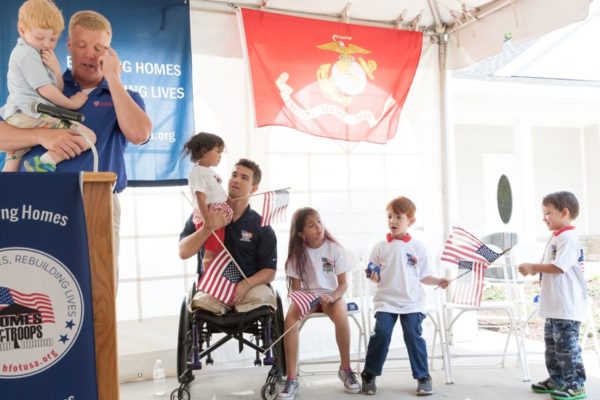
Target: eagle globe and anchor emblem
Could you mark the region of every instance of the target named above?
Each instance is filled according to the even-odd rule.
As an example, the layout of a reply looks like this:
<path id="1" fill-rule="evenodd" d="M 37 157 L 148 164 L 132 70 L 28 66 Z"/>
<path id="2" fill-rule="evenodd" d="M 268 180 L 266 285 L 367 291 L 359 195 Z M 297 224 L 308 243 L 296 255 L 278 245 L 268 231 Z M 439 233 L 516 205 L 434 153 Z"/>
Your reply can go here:
<path id="1" fill-rule="evenodd" d="M 374 72 L 377 68 L 377 64 L 375 60 L 367 60 L 359 56 L 357 61 L 353 54 L 370 54 L 370 51 L 351 43 L 344 42 L 344 40 L 351 40 L 352 38 L 348 36 L 344 36 L 332 35 L 332 42 L 316 46 L 320 49 L 335 52 L 339 54 L 338 60 L 333 65 L 329 63 L 320 65 L 317 71 L 317 77 L 322 93 L 329 99 L 346 106 L 352 102 L 352 96 L 356 96 L 363 92 L 367 82 L 367 78 L 374 79 Z"/>
<path id="2" fill-rule="evenodd" d="M 313 119 L 325 114 L 332 115 L 349 125 L 365 122 L 371 127 L 375 126 L 385 114 L 395 103 L 394 97 L 389 96 L 377 118 L 371 110 L 365 109 L 351 114 L 346 111 L 347 107 L 353 102 L 353 98 L 359 95 L 365 90 L 368 80 L 374 80 L 378 62 L 372 59 L 364 59 L 362 55 L 372 54 L 369 50 L 350 42 L 353 37 L 334 34 L 331 42 L 315 46 L 319 49 L 339 54 L 336 61 L 322 64 L 317 67 L 316 74 L 316 81 L 322 94 L 325 98 L 334 103 L 324 103 L 305 108 L 292 97 L 294 90 L 288 83 L 289 77 L 289 72 L 282 72 L 275 82 L 280 92 L 280 96 L 288 110 L 301 119 Z"/>

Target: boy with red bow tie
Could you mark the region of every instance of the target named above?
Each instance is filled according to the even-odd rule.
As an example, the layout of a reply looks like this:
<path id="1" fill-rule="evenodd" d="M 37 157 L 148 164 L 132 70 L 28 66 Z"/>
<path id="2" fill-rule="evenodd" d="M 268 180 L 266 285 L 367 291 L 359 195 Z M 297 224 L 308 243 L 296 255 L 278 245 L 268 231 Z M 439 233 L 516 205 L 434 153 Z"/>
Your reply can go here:
<path id="1" fill-rule="evenodd" d="M 376 266 L 367 271 L 368 278 L 377 284 L 377 290 L 373 298 L 376 323 L 374 332 L 369 341 L 364 370 L 361 372 L 363 394 L 375 394 L 377 390 L 375 379 L 382 374 L 382 368 L 387 356 L 392 333 L 396 320 L 400 320 L 409 357 L 413 378 L 418 380 L 416 395 L 429 395 L 433 393 L 431 377 L 428 370 L 426 342 L 422 337 L 422 322 L 425 317 L 424 311 L 426 306 L 425 291 L 421 284 L 436 285 L 445 289 L 450 282 L 446 279 L 433 276 L 429 267 L 425 246 L 406 232 L 415 221 L 416 205 L 409 199 L 402 196 L 391 201 L 387 207 L 387 215 L 389 231 L 385 239 L 375 246 L 368 261 Z"/>

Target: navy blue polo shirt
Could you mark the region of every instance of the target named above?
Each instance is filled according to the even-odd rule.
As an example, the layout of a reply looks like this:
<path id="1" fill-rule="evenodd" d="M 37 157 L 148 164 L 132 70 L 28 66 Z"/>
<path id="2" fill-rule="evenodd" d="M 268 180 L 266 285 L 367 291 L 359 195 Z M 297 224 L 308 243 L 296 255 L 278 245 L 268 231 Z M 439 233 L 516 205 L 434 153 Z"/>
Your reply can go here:
<path id="1" fill-rule="evenodd" d="M 128 142 L 117 122 L 116 112 L 112 100 L 107 81 L 103 79 L 99 84 L 89 95 L 88 101 L 78 111 L 84 114 L 85 118 L 83 124 L 95 132 L 97 139 L 95 145 L 99 155 L 98 171 L 114 171 L 117 175 L 115 192 L 121 192 L 127 185 L 127 179 L 124 155 Z M 69 172 L 92 171 L 93 165 L 93 156 L 91 151 L 86 151 L 79 156 L 62 162 L 57 165 L 57 172 Z M 74 80 L 69 69 L 63 74 L 64 86 L 63 93 L 68 97 L 82 90 Z M 28 159 L 47 152 L 42 146 L 35 146 L 23 159 Z M 141 96 L 136 92 L 128 90 L 129 96 L 145 111 L 145 105 Z M 22 162 L 20 171 L 24 171 Z"/>
<path id="2" fill-rule="evenodd" d="M 277 266 L 277 240 L 274 232 L 271 226 L 261 227 L 261 216 L 248 206 L 240 218 L 236 221 L 232 221 L 225 229 L 225 244 L 235 260 L 240 266 L 246 276 L 251 276 L 263 268 L 267 268 L 276 270 Z"/>

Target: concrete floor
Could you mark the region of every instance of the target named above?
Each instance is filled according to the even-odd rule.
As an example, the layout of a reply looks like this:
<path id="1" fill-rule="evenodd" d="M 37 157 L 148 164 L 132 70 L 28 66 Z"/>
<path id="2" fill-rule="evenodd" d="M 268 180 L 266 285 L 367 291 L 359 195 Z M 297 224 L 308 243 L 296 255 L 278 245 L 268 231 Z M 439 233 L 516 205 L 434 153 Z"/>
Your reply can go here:
<path id="1" fill-rule="evenodd" d="M 523 382 L 521 368 L 517 366 L 515 358 L 509 358 L 505 367 L 482 365 L 492 359 L 486 358 L 453 359 L 454 384 L 445 384 L 445 375 L 438 360 L 431 372 L 434 382 L 435 394 L 426 398 L 433 400 L 440 399 L 465 400 L 505 400 L 509 399 L 528 400 L 550 399 L 549 396 L 536 394 L 530 391 L 530 382 Z M 212 366 L 208 366 L 195 373 L 196 379 L 190 386 L 191 399 L 204 400 L 246 400 L 261 399 L 260 392 L 268 371 L 268 367 L 251 367 L 239 369 L 223 370 L 216 369 Z M 337 366 L 329 364 L 325 366 L 305 366 L 306 372 L 322 372 L 324 368 L 326 373 L 300 375 L 301 389 L 296 398 L 302 400 L 319 399 L 336 400 L 356 396 L 364 399 L 363 395 L 350 395 L 345 393 L 336 373 Z M 378 380 L 379 394 L 370 398 L 377 400 L 416 398 L 414 391 L 416 383 L 411 376 L 407 361 L 388 361 L 384 367 L 384 373 Z M 167 393 L 162 397 L 153 395 L 153 381 L 134 381 L 121 384 L 121 400 L 168 399 L 171 391 L 178 386 L 175 378 L 168 378 L 167 383 Z M 594 352 L 584 352 L 584 359 L 587 375 L 586 388 L 589 400 L 600 400 L 600 364 Z M 462 354 L 469 353 L 473 354 L 489 352 L 489 346 L 501 343 L 503 335 L 490 333 L 476 341 L 463 343 L 454 350 Z M 543 363 L 542 344 L 538 342 L 528 343 L 529 362 L 533 382 L 545 379 L 547 375 Z"/>

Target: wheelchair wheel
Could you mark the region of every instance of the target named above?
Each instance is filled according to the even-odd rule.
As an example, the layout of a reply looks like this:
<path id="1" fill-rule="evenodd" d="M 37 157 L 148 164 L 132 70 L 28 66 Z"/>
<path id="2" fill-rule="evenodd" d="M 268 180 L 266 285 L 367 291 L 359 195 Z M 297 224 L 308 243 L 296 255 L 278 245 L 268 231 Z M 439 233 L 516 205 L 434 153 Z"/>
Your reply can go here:
<path id="1" fill-rule="evenodd" d="M 275 400 L 277 397 L 279 393 L 279 389 L 276 383 L 270 382 L 264 384 L 261 389 L 261 398 L 264 400 Z"/>
<path id="2" fill-rule="evenodd" d="M 277 301 L 277 309 L 274 318 L 273 340 L 277 340 L 284 332 L 284 318 L 282 302 L 280 297 L 278 293 L 276 301 Z M 275 344 L 274 349 L 277 361 L 276 364 L 281 374 L 280 378 L 286 375 L 286 363 L 284 347 L 283 339 Z"/>
<path id="3" fill-rule="evenodd" d="M 189 391 L 187 389 L 183 388 L 174 389 L 170 396 L 170 400 L 190 400 L 191 396 Z"/>
<path id="4" fill-rule="evenodd" d="M 183 380 L 184 373 L 189 369 L 188 363 L 190 359 L 190 355 L 192 347 L 192 326 L 191 315 L 187 309 L 187 302 L 184 297 L 181 308 L 180 313 L 178 333 L 177 354 L 177 376 L 179 383 L 184 383 Z"/>

